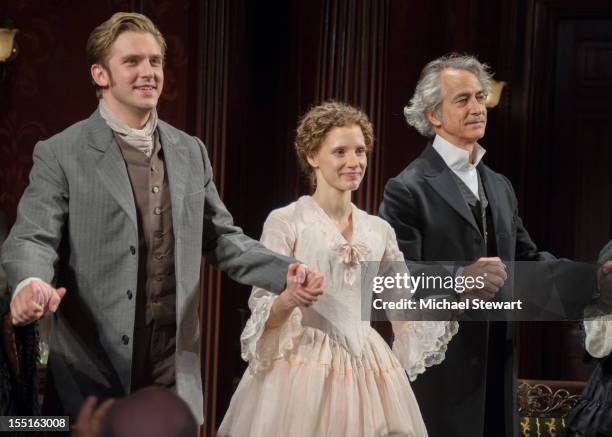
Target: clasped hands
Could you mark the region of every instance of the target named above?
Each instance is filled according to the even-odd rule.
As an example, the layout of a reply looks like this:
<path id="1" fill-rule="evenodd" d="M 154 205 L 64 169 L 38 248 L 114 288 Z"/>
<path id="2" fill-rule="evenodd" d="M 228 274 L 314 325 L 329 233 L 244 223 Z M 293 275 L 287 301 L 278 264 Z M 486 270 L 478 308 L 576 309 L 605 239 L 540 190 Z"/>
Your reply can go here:
<path id="1" fill-rule="evenodd" d="M 294 263 L 289 266 L 286 278 L 286 287 L 273 302 L 268 319 L 266 322 L 266 327 L 271 328 L 276 328 L 282 325 L 288 318 L 296 307 L 308 307 L 314 304 L 317 300 L 319 296 L 323 294 L 323 275 L 316 270 L 299 263 Z"/>
<path id="2" fill-rule="evenodd" d="M 319 296 L 323 294 L 323 275 L 314 269 L 299 263 L 294 263 L 289 266 L 286 279 L 286 289 L 279 295 L 277 304 L 281 310 L 290 310 L 299 306 L 308 307 L 315 303 Z"/>

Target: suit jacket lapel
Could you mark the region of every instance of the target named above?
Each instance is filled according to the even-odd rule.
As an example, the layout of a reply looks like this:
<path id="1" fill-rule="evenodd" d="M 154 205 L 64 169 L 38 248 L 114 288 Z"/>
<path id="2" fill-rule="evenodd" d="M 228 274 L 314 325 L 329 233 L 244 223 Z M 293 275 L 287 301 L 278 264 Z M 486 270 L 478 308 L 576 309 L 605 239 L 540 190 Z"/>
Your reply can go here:
<path id="1" fill-rule="evenodd" d="M 185 170 L 189 167 L 185 149 L 180 143 L 177 135 L 174 134 L 164 122 L 160 121 L 158 125 L 161 145 L 164 155 L 166 171 L 169 182 L 171 199 L 173 226 L 176 232 L 177 227 L 181 222 L 185 185 Z"/>
<path id="2" fill-rule="evenodd" d="M 480 230 L 468 206 L 455 181 L 450 169 L 431 145 L 430 143 L 421 156 L 428 165 L 425 174 L 426 179 L 437 193 L 465 220 L 470 224 L 480 233 Z"/>
<path id="3" fill-rule="evenodd" d="M 102 182 L 116 201 L 126 213 L 137 229 L 136 207 L 125 162 L 111 130 L 101 116 L 97 109 L 89 120 L 89 128 L 88 142 L 91 147 L 99 151 L 104 153 L 97 166 L 96 170 Z"/>

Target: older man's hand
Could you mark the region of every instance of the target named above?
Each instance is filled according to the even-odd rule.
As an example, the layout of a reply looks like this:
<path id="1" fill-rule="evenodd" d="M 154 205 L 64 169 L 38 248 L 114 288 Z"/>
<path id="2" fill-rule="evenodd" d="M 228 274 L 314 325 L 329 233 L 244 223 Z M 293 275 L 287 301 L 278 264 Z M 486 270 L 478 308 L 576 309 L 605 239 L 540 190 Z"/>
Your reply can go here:
<path id="1" fill-rule="evenodd" d="M 506 271 L 506 267 L 499 257 L 491 257 L 487 258 L 480 258 L 474 263 L 465 267 L 461 276 L 470 277 L 475 280 L 480 277 L 484 283 L 484 287 L 474 287 L 465 291 L 462 295 L 462 299 L 478 299 L 489 300 L 495 297 L 496 293 L 504 284 L 508 277 Z"/>
<path id="2" fill-rule="evenodd" d="M 48 311 L 55 312 L 58 308 L 60 303 L 66 292 L 66 288 L 60 288 L 56 289 L 43 281 L 38 279 L 32 279 L 24 288 L 20 290 L 12 301 L 10 309 L 12 324 L 16 326 L 25 326 L 43 317 Z"/>

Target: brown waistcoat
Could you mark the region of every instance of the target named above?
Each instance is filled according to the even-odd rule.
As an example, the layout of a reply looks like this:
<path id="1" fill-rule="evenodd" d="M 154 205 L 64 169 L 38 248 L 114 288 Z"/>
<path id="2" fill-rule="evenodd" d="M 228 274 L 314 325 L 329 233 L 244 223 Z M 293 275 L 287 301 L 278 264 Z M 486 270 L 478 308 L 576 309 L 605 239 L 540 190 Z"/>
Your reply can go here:
<path id="1" fill-rule="evenodd" d="M 164 163 L 163 151 L 156 132 L 153 152 L 150 158 L 115 135 L 125 161 L 134 196 L 137 211 L 139 242 L 138 286 L 135 294 L 128 290 L 128 299 L 136 298 L 132 371 L 132 390 L 151 385 L 158 385 L 170 387 L 174 385 L 174 362 L 176 327 L 176 309 L 174 251 L 174 239 L 169 185 Z"/>

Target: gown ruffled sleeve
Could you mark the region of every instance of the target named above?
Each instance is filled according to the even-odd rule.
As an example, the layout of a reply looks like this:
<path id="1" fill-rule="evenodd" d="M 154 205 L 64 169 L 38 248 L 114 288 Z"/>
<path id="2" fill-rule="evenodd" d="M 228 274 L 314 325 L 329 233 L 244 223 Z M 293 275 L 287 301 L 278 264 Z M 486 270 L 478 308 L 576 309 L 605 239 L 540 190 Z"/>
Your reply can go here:
<path id="1" fill-rule="evenodd" d="M 258 287 L 253 287 L 248 303 L 251 314 L 240 337 L 242 358 L 249 363 L 249 370 L 253 373 L 261 372 L 269 368 L 273 361 L 281 357 L 293 348 L 293 339 L 302 332 L 302 314 L 299 308 L 295 308 L 283 324 L 273 328 L 266 327 L 266 323 L 269 317 L 272 306 L 278 295 Z M 268 217 L 264 225 L 261 238 L 261 242 L 269 249 L 287 256 L 293 256 L 295 241 L 295 231 L 280 211 L 273 211 Z"/>
<path id="2" fill-rule="evenodd" d="M 585 348 L 590 355 L 596 358 L 604 358 L 612 353 L 612 314 L 607 314 L 602 310 L 595 306 L 590 306 L 585 311 L 585 319 L 584 324 L 586 337 L 585 340 Z"/>
<path id="3" fill-rule="evenodd" d="M 416 321 L 412 320 L 400 321 L 391 321 L 395 338 L 392 347 L 393 352 L 407 372 L 410 381 L 414 381 L 418 375 L 424 373 L 427 368 L 441 363 L 444 359 L 448 344 L 458 331 L 459 325 L 457 321 Z M 401 273 L 408 272 L 403 255 L 398 247 L 394 230 L 389 226 L 387 234 L 386 246 L 381 265 L 393 266 L 394 274 L 403 269 Z"/>

